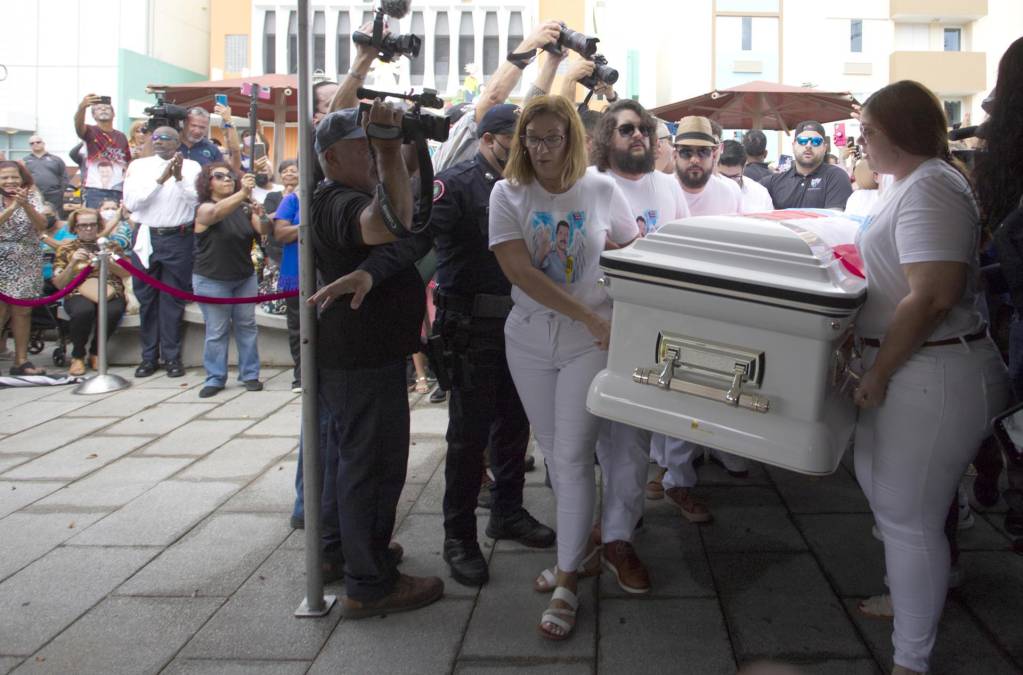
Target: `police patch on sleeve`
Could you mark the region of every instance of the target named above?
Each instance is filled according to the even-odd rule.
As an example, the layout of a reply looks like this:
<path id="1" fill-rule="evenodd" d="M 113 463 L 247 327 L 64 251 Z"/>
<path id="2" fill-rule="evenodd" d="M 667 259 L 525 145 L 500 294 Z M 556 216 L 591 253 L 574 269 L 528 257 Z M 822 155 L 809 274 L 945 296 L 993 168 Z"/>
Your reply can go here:
<path id="1" fill-rule="evenodd" d="M 440 180 L 435 180 L 433 184 L 433 202 L 435 203 L 442 198 L 445 193 L 446 189 L 444 183 Z"/>

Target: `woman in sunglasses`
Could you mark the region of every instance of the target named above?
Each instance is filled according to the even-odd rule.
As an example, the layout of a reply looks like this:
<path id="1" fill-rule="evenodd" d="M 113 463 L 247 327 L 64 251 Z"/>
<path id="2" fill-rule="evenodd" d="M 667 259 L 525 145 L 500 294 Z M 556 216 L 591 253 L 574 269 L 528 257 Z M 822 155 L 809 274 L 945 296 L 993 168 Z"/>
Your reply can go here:
<path id="1" fill-rule="evenodd" d="M 553 598 L 538 627 L 542 637 L 561 641 L 569 636 L 576 622 L 578 569 L 591 567 L 584 562 L 591 530 L 595 496 L 593 456 L 599 421 L 585 410 L 586 392 L 594 376 L 606 365 L 610 333 L 611 302 L 600 285 L 599 255 L 608 242 L 621 246 L 638 237 L 634 216 L 620 188 L 606 175 L 588 173 L 583 125 L 572 103 L 562 96 L 543 96 L 532 99 L 520 114 L 503 180 L 496 184 L 490 198 L 490 247 L 512 285 L 513 308 L 505 324 L 506 351 L 509 368 L 538 443 L 545 456 L 557 503 L 557 564 L 554 570 L 545 570 L 535 585 L 538 590 L 554 587 Z"/>
<path id="2" fill-rule="evenodd" d="M 226 162 L 215 162 L 205 166 L 197 181 L 197 190 L 200 204 L 196 212 L 195 226 L 196 246 L 193 274 L 193 287 L 196 294 L 217 297 L 248 297 L 258 295 L 258 284 L 251 255 L 252 249 L 259 237 L 269 234 L 272 225 L 261 206 L 251 200 L 256 178 L 251 174 L 245 174 L 240 180 Z M 228 342 L 232 326 L 238 350 L 239 377 L 248 391 L 259 391 L 264 387 L 259 380 L 259 362 L 254 304 L 202 304 L 201 308 L 206 328 L 203 358 L 207 381 L 198 395 L 202 398 L 211 397 L 223 389 L 226 383 L 228 362 Z"/>
<path id="3" fill-rule="evenodd" d="M 892 175 L 895 181 L 872 210 L 856 241 L 865 264 L 868 287 L 867 300 L 856 320 L 856 334 L 862 345 L 865 371 L 853 397 L 861 409 L 855 435 L 855 471 L 883 537 L 890 601 L 882 595 L 860 603 L 860 611 L 872 616 L 894 612 L 894 674 L 927 673 L 948 586 L 950 553 L 944 530 L 947 511 L 955 499 L 959 481 L 989 429 L 989 422 L 1010 400 L 1007 373 L 980 310 L 982 298 L 978 285 L 979 216 L 969 183 L 950 161 L 944 109 L 933 93 L 917 82 L 901 81 L 878 90 L 864 104 L 860 118 L 863 150 L 872 171 Z"/>

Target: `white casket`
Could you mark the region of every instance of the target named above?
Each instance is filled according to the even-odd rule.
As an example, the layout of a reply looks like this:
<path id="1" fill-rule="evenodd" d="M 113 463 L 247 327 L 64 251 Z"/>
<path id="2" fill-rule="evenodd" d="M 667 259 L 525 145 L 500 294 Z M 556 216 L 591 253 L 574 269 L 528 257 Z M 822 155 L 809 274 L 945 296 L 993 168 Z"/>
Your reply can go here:
<path id="1" fill-rule="evenodd" d="M 586 407 L 596 415 L 807 474 L 828 474 L 836 469 L 853 431 L 856 413 L 846 389 L 850 327 L 866 296 L 866 283 L 834 256 L 832 244 L 852 241 L 857 224 L 836 214 L 781 211 L 757 216 L 695 217 L 669 224 L 624 249 L 605 252 L 601 257 L 604 280 L 614 301 L 609 366 L 592 381 Z"/>

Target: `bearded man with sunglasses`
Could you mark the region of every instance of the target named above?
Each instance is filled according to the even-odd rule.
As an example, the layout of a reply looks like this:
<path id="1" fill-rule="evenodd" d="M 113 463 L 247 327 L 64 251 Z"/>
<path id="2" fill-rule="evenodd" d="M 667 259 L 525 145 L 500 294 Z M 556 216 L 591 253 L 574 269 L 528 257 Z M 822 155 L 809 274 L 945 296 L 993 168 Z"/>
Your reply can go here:
<path id="1" fill-rule="evenodd" d="M 851 184 L 847 173 L 837 165 L 832 165 L 825 161 L 829 146 L 824 127 L 817 121 L 803 121 L 796 126 L 793 142 L 794 163 L 788 171 L 767 176 L 760 181 L 769 190 L 775 209 L 796 208 L 824 208 L 844 210 L 846 203 L 852 192 Z"/>
<path id="2" fill-rule="evenodd" d="M 463 585 L 480 586 L 489 579 L 487 562 L 478 544 L 476 510 L 484 464 L 484 450 L 489 447 L 490 465 L 494 480 L 487 536 L 496 539 L 512 539 L 528 547 L 547 548 L 555 543 L 555 531 L 534 519 L 523 506 L 525 458 L 530 433 L 529 423 L 509 371 L 505 355 L 504 322 L 512 307 L 511 286 L 489 247 L 489 199 L 495 183 L 502 179 L 520 110 L 515 104 L 501 104 L 491 107 L 477 124 L 478 150 L 474 158 L 452 165 L 435 176 L 431 229 L 437 256 L 436 318 L 433 324 L 433 354 L 441 383 L 451 390 L 445 471 L 443 556 L 454 579 Z"/>

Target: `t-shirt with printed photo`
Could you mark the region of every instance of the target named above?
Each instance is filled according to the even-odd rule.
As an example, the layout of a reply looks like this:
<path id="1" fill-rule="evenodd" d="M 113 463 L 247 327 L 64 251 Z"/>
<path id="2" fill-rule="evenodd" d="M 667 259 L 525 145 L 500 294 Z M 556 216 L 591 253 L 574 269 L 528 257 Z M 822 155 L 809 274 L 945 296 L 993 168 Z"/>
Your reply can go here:
<path id="1" fill-rule="evenodd" d="M 592 173 L 611 177 L 622 191 L 631 209 L 641 237 L 655 232 L 666 223 L 691 216 L 681 185 L 674 175 L 656 171 L 645 174 L 637 180 L 626 178 L 611 171 L 601 172 L 595 167 L 591 167 L 587 170 Z"/>
<path id="2" fill-rule="evenodd" d="M 130 149 L 126 136 L 116 129 L 108 132 L 95 125 L 87 125 L 84 140 L 86 145 L 85 174 L 84 187 L 113 190 L 121 190 L 125 171 L 131 156 Z"/>

